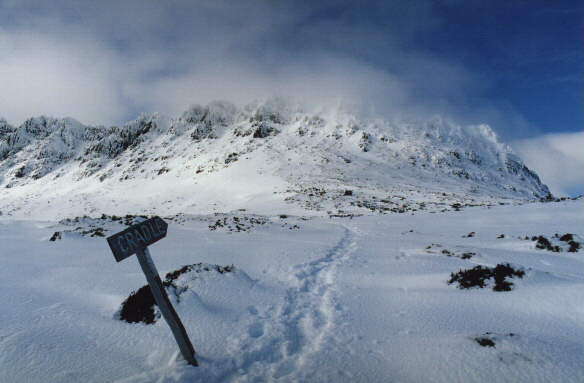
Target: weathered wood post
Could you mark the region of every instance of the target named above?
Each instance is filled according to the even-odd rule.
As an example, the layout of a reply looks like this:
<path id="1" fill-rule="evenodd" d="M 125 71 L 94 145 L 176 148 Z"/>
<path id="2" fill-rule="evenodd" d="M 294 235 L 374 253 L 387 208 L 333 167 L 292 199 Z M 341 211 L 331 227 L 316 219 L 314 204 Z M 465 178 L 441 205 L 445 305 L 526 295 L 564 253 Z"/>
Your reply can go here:
<path id="1" fill-rule="evenodd" d="M 107 238 L 108 243 L 112 251 L 117 262 L 119 262 L 134 254 L 136 254 L 141 267 L 144 273 L 156 303 L 169 326 L 184 358 L 188 363 L 194 366 L 199 366 L 195 356 L 195 351 L 189 339 L 186 331 L 178 315 L 174 309 L 167 295 L 157 270 L 147 247 L 153 243 L 165 237 L 167 232 L 168 224 L 159 217 L 153 217 L 145 221 L 130 227 Z"/>

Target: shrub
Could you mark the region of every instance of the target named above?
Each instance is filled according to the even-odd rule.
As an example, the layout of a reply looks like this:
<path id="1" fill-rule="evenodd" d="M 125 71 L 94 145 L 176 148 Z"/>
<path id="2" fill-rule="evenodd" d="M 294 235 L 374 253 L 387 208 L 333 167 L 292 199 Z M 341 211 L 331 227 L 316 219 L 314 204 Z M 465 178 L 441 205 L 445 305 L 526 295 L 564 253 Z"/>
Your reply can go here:
<path id="1" fill-rule="evenodd" d="M 461 289 L 469 289 L 474 287 L 485 288 L 487 281 L 493 279 L 494 281 L 493 291 L 511 291 L 514 284 L 506 279 L 509 278 L 515 277 L 522 278 L 525 274 L 524 270 L 515 269 L 509 264 L 499 264 L 494 268 L 485 267 L 480 265 L 471 269 L 461 270 L 455 273 L 451 273 L 451 277 L 448 282 L 448 284 L 458 283 L 458 287 Z"/>

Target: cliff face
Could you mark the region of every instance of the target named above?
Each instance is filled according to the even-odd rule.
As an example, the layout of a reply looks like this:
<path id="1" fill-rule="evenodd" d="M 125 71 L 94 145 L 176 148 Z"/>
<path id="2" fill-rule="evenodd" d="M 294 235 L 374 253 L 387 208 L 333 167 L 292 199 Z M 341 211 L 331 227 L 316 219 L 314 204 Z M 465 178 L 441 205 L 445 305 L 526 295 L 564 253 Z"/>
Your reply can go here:
<path id="1" fill-rule="evenodd" d="M 242 208 L 265 211 L 280 210 L 337 212 L 367 210 L 391 211 L 399 201 L 428 205 L 451 205 L 455 203 L 491 203 L 509 200 L 523 201 L 548 197 L 549 190 L 494 133 L 487 125 L 460 126 L 438 119 L 420 123 L 397 123 L 381 120 L 362 120 L 349 113 L 339 110 L 308 114 L 276 100 L 261 104 L 252 104 L 240 109 L 226 102 L 217 102 L 204 106 L 193 106 L 178 118 L 168 118 L 158 115 L 145 115 L 120 127 L 86 126 L 70 118 L 59 119 L 43 117 L 31 118 L 16 128 L 0 119 L 0 211 L 10 215 L 63 216 L 71 210 L 76 214 L 118 210 L 147 212 L 196 213 Z M 378 209 L 366 205 L 379 205 L 383 199 L 391 202 Z"/>

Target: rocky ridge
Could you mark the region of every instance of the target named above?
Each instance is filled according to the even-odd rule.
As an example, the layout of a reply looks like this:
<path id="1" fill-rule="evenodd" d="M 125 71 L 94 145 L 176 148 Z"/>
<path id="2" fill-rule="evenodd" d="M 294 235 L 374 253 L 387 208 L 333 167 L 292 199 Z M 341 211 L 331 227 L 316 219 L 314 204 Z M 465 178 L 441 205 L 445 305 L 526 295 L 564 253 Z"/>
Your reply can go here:
<path id="1" fill-rule="evenodd" d="M 364 119 L 341 109 L 309 113 L 278 100 L 238 107 L 226 102 L 214 102 L 204 106 L 194 105 L 176 119 L 155 114 L 143 116 L 122 126 L 87 126 L 71 118 L 38 117 L 29 119 L 17 128 L 0 119 L 0 212 L 17 216 L 63 217 L 86 214 L 208 213 L 246 208 L 253 212 L 279 209 L 281 213 L 301 214 L 307 210 L 319 214 L 405 213 L 420 210 L 454 210 L 465 206 L 520 202 L 550 198 L 549 190 L 534 172 L 527 168 L 508 146 L 500 142 L 491 128 L 485 125 L 460 126 L 439 118 L 424 122 L 393 122 L 380 119 Z"/>

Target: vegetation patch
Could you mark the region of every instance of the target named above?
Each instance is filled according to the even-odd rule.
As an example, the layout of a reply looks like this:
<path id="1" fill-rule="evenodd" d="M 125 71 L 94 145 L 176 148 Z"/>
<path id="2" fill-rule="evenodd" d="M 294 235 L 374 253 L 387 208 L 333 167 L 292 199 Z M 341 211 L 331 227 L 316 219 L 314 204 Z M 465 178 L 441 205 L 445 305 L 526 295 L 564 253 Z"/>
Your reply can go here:
<path id="1" fill-rule="evenodd" d="M 450 257 L 454 257 L 462 259 L 471 259 L 472 257 L 478 255 L 474 252 L 457 252 L 446 249 L 441 249 L 442 245 L 434 243 L 430 244 L 425 249 L 427 253 L 436 253 L 444 255 Z"/>
<path id="2" fill-rule="evenodd" d="M 552 245 L 552 244 L 547 238 L 542 235 L 538 236 L 534 236 L 531 240 L 536 242 L 536 248 L 539 249 L 546 250 L 554 252 L 561 252 L 562 250 L 560 247 L 556 245 Z"/>
<path id="3" fill-rule="evenodd" d="M 454 195 L 450 196 L 444 193 L 434 193 L 436 198 L 431 201 L 418 199 L 414 193 L 407 196 L 401 195 L 394 191 L 387 193 L 387 191 L 349 188 L 345 185 L 337 185 L 338 187 L 325 188 L 321 186 L 296 185 L 295 187 L 287 189 L 283 192 L 274 192 L 285 194 L 284 200 L 289 203 L 296 203 L 308 210 L 321 211 L 326 211 L 330 217 L 349 217 L 353 215 L 366 213 L 385 214 L 415 214 L 420 211 L 426 211 L 433 213 L 452 211 L 459 211 L 465 207 L 492 206 L 491 203 L 472 200 L 454 201 L 458 196 Z M 408 192 L 415 192 L 413 189 Z"/>
<path id="4" fill-rule="evenodd" d="M 459 289 L 482 288 L 487 287 L 487 283 L 492 286 L 493 291 L 511 291 L 514 284 L 507 279 L 515 277 L 523 278 L 525 271 L 513 268 L 510 264 L 498 264 L 496 267 L 492 268 L 479 265 L 471 269 L 461 270 L 451 274 L 448 284 L 452 284 L 457 283 Z"/>
<path id="5" fill-rule="evenodd" d="M 157 306 L 151 291 L 149 285 L 145 285 L 130 294 L 128 298 L 122 303 L 119 312 L 119 319 L 131 323 L 138 323 L 153 324 L 159 319 L 160 315 L 157 310 Z M 167 291 L 179 298 L 180 294 L 185 290 L 179 290 L 175 282 L 181 275 L 191 272 L 197 273 L 212 272 L 216 272 L 222 274 L 233 272 L 235 268 L 233 265 L 229 266 L 222 266 L 199 263 L 184 266 L 166 274 L 163 284 Z"/>
<path id="6" fill-rule="evenodd" d="M 55 231 L 51 237 L 50 237 L 49 241 L 52 241 L 61 240 L 62 238 L 61 232 L 57 231 L 56 232 Z"/>
<path id="7" fill-rule="evenodd" d="M 329 218 L 348 218 L 352 219 L 354 217 L 358 217 L 363 215 L 361 214 L 359 214 L 349 213 L 342 210 L 338 210 L 336 213 L 330 212 L 328 212 Z"/>
<path id="8" fill-rule="evenodd" d="M 504 334 L 495 334 L 491 332 L 487 332 L 482 335 L 473 338 L 475 342 L 477 342 L 480 346 L 485 347 L 490 347 L 495 348 L 497 342 L 502 338 L 509 338 L 516 337 L 516 334 L 512 333 Z"/>
<path id="9" fill-rule="evenodd" d="M 119 313 L 119 319 L 131 323 L 137 323 L 142 322 L 147 324 L 151 324 L 155 323 L 159 316 L 155 310 L 156 303 L 150 289 L 149 285 L 145 285 L 137 290 L 132 292 L 128 298 L 122 303 Z"/>
<path id="10" fill-rule="evenodd" d="M 485 337 L 481 336 L 483 337 L 476 337 L 475 340 L 480 346 L 485 347 L 495 347 L 495 343 L 491 338 Z"/>
<path id="11" fill-rule="evenodd" d="M 417 211 L 417 209 L 413 209 L 410 205 L 406 204 L 397 205 L 390 201 L 386 202 L 383 200 L 378 201 L 374 200 L 359 200 L 350 203 L 350 205 L 369 210 L 372 212 L 382 213 L 386 213 L 390 212 L 395 213 L 405 213 L 409 211 Z"/>
<path id="12" fill-rule="evenodd" d="M 225 266 L 214 265 L 199 263 L 196 264 L 186 265 L 178 269 L 173 271 L 166 274 L 163 284 L 166 288 L 171 286 L 176 287 L 174 283 L 180 276 L 186 273 L 191 272 L 199 273 L 204 272 L 208 272 L 215 271 L 220 274 L 231 273 L 235 268 L 233 265 Z"/>
<path id="13" fill-rule="evenodd" d="M 254 216 L 244 216 L 240 217 L 236 216 L 225 216 L 216 219 L 212 224 L 208 225 L 209 230 L 214 231 L 220 230 L 228 232 L 249 232 L 252 228 L 269 223 L 268 219 L 264 217 Z"/>
<path id="14" fill-rule="evenodd" d="M 570 252 L 577 252 L 583 247 L 583 243 L 576 240 L 575 235 L 570 233 L 566 233 L 566 234 L 559 236 L 561 235 L 557 234 L 556 233 L 554 237 L 559 239 L 559 241 L 565 242 L 569 247 L 567 251 Z"/>
<path id="15" fill-rule="evenodd" d="M 456 211 L 460 211 L 463 206 L 462 204 L 458 203 L 455 203 L 451 204 L 451 207 Z M 465 171 L 464 173 L 466 173 Z M 466 178 L 468 178 L 467 176 Z"/>
<path id="16" fill-rule="evenodd" d="M 225 158 L 224 162 L 226 165 L 233 162 L 237 161 L 239 159 L 238 154 L 239 153 L 231 153 Z"/>
<path id="17" fill-rule="evenodd" d="M 94 218 L 87 216 L 63 219 L 58 224 L 74 227 L 72 229 L 54 233 L 50 240 L 51 242 L 62 238 L 64 233 L 76 233 L 86 237 L 106 237 L 109 231 L 106 227 L 113 223 L 127 226 L 131 226 L 141 222 L 149 218 L 148 216 L 142 215 L 131 215 L 119 216 L 103 214 L 100 217 Z"/>
<path id="18" fill-rule="evenodd" d="M 536 243 L 535 247 L 540 250 L 545 250 L 558 253 L 564 251 L 574 253 L 579 251 L 583 248 L 584 244 L 576 235 L 571 233 L 567 233 L 562 235 L 556 233 L 553 237 L 549 238 L 542 235 L 535 236 L 529 237 L 527 236 L 521 239 L 535 241 Z"/>

